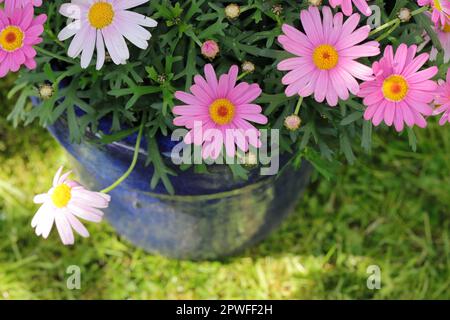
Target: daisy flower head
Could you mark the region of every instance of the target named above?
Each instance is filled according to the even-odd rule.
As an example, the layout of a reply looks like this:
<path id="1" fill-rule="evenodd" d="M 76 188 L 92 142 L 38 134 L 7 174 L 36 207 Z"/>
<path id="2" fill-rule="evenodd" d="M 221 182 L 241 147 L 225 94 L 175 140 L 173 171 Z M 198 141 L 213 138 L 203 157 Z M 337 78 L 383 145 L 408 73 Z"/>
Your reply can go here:
<path id="1" fill-rule="evenodd" d="M 450 22 L 450 1 L 446 0 L 418 0 L 418 4 L 421 6 L 431 6 L 432 10 L 432 21 L 437 25 L 444 26 L 448 23 Z"/>
<path id="2" fill-rule="evenodd" d="M 285 92 L 288 97 L 298 94 L 304 98 L 313 94 L 316 101 L 323 102 L 325 99 L 330 106 L 337 106 L 339 98 L 346 101 L 349 97 L 349 91 L 353 94 L 359 93 L 359 85 L 355 78 L 362 80 L 372 80 L 372 69 L 356 61 L 357 58 L 375 56 L 380 53 L 378 42 L 374 41 L 361 44 L 369 35 L 370 27 L 366 26 L 356 29 L 360 20 L 360 15 L 355 13 L 344 22 L 342 13 L 332 14 L 330 7 L 324 6 L 322 10 L 323 22 L 318 7 L 311 7 L 301 12 L 301 22 L 306 33 L 304 33 L 287 24 L 282 25 L 283 34 L 278 39 L 285 50 L 297 56 L 297 57 L 287 59 L 279 63 L 278 70 L 283 71 L 289 71 L 282 80 L 283 84 L 288 85 Z"/>
<path id="3" fill-rule="evenodd" d="M 446 81 L 440 81 L 439 86 L 437 92 L 437 96 L 435 100 L 435 104 L 439 107 L 434 110 L 433 114 L 438 115 L 442 114 L 439 124 L 444 126 L 446 123 L 450 123 L 450 70 L 447 74 Z"/>
<path id="4" fill-rule="evenodd" d="M 373 63 L 373 69 L 375 76 L 375 80 L 364 82 L 361 86 L 360 97 L 364 98 L 363 102 L 367 107 L 364 117 L 367 121 L 371 120 L 376 127 L 383 121 L 389 126 L 395 125 L 396 131 L 401 132 L 404 128 L 404 124 L 410 127 L 417 125 L 422 128 L 426 127 L 427 123 L 424 117 L 432 115 L 433 111 L 430 105 L 434 98 L 437 87 L 437 83 L 431 80 L 438 72 L 438 67 L 432 67 L 419 71 L 429 58 L 429 54 L 424 53 L 416 57 L 417 49 L 415 45 L 409 47 L 405 44 L 401 44 L 394 55 L 393 46 L 387 46 L 384 53 L 384 57 L 380 61 Z"/>
<path id="5" fill-rule="evenodd" d="M 0 79 L 10 72 L 17 72 L 23 64 L 29 69 L 37 68 L 35 60 L 36 52 L 33 46 L 43 42 L 40 36 L 44 30 L 43 25 L 47 19 L 47 15 L 40 15 L 34 18 L 34 7 L 30 4 L 23 8 L 17 8 L 12 11 L 5 11 L 0 9 Z"/>
<path id="6" fill-rule="evenodd" d="M 151 33 L 142 27 L 157 27 L 157 21 L 138 13 L 127 10 L 148 2 L 150 0 L 88 0 L 82 1 L 76 0 L 72 0 L 71 3 L 66 3 L 61 6 L 59 12 L 64 16 L 73 19 L 58 35 L 59 40 L 63 41 L 73 37 L 73 39 L 68 50 L 68 57 L 75 58 L 81 54 L 81 68 L 87 68 L 92 60 L 95 50 L 97 54 L 96 68 L 99 70 L 103 67 L 107 50 L 113 62 L 118 65 L 126 63 L 130 56 L 129 50 L 125 38 L 139 48 L 145 50 L 151 37 Z"/>
<path id="7" fill-rule="evenodd" d="M 213 65 L 207 64 L 204 69 L 205 77 L 198 75 L 193 78 L 195 83 L 190 89 L 192 94 L 178 91 L 174 97 L 186 104 L 173 107 L 173 113 L 178 116 L 174 120 L 175 126 L 183 126 L 190 130 L 183 141 L 188 144 L 202 145 L 203 158 L 217 159 L 224 144 L 227 156 L 234 157 L 237 145 L 240 150 L 247 152 L 249 148 L 249 143 L 256 148 L 260 147 L 259 132 L 250 122 L 261 124 L 266 124 L 269 120 L 263 115 L 261 106 L 252 102 L 260 96 L 262 92 L 258 84 L 249 84 L 245 82 L 237 84 L 238 66 L 232 66 L 227 74 L 222 74 L 218 80 Z"/>
<path id="8" fill-rule="evenodd" d="M 104 209 L 108 207 L 110 200 L 110 196 L 102 193 L 94 192 L 88 190 L 78 183 L 68 179 L 70 172 L 61 175 L 63 168 L 61 167 L 54 176 L 52 188 L 45 194 L 38 195 L 34 198 L 34 202 L 42 205 L 33 218 L 31 224 L 35 229 L 36 235 L 41 236 L 45 239 L 48 237 L 54 223 L 64 245 L 70 245 L 74 244 L 74 238 L 73 229 L 83 237 L 89 237 L 89 233 L 78 218 L 97 223 L 101 221 L 103 217 L 103 213 L 100 209 Z"/>
<path id="9" fill-rule="evenodd" d="M 330 5 L 334 8 L 335 8 L 340 5 L 342 8 L 343 13 L 347 16 L 350 16 L 353 12 L 352 3 L 356 6 L 359 11 L 366 16 L 370 16 L 372 13 L 372 11 L 369 6 L 367 2 L 367 0 L 329 0 Z"/>

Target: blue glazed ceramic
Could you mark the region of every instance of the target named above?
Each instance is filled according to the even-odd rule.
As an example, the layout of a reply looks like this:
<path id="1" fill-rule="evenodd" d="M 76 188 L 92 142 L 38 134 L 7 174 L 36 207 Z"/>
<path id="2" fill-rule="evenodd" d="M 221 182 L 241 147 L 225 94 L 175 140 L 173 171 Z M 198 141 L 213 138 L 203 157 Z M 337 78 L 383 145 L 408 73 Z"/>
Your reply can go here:
<path id="1" fill-rule="evenodd" d="M 249 181 L 236 181 L 226 166 L 211 166 L 208 174 L 198 174 L 191 170 L 181 171 L 167 159 L 167 163 L 178 175 L 170 179 L 175 189 L 175 195 L 169 195 L 161 184 L 154 190 L 150 190 L 150 181 L 154 168 L 145 166 L 146 150 L 141 150 L 138 164 L 129 178 L 111 193 L 112 199 L 106 217 L 119 233 L 134 244 L 152 253 L 157 253 L 171 258 L 196 260 L 215 259 L 236 254 L 263 239 L 276 227 L 281 223 L 294 208 L 309 181 L 311 166 L 305 162 L 299 170 L 285 168 L 279 176 L 261 176 L 257 168 L 252 170 Z M 68 152 L 73 162 L 73 166 L 84 184 L 96 190 L 100 190 L 110 185 L 127 170 L 131 162 L 136 137 L 131 137 L 120 143 L 114 143 L 104 146 L 88 142 L 77 144 L 70 143 L 67 131 L 67 123 L 61 120 L 49 128 L 50 132 Z M 172 146 L 162 137 L 159 143 L 162 151 L 167 153 Z M 282 158 L 281 163 L 287 163 Z"/>

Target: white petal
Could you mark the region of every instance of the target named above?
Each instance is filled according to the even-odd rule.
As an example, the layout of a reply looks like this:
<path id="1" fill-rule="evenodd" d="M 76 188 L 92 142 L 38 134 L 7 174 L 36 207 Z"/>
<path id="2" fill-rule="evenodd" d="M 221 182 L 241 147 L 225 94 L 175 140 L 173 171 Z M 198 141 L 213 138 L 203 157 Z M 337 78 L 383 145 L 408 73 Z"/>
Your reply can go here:
<path id="1" fill-rule="evenodd" d="M 70 245 L 74 244 L 74 237 L 72 229 L 70 224 L 65 216 L 65 214 L 56 214 L 55 217 L 56 226 L 61 239 L 64 245 Z"/>
<path id="2" fill-rule="evenodd" d="M 109 198 L 106 194 L 107 197 L 103 194 L 96 192 L 89 191 L 85 189 L 81 188 L 73 188 L 72 191 L 72 199 L 77 200 L 77 201 L 86 205 L 91 206 L 97 208 L 107 208 L 109 205 Z"/>
<path id="3" fill-rule="evenodd" d="M 80 54 L 84 47 L 85 43 L 84 41 L 86 36 L 88 32 L 91 28 L 90 27 L 83 24 L 82 27 L 77 33 L 73 39 L 69 47 L 68 52 L 68 56 L 72 58 L 75 58 Z"/>
<path id="4" fill-rule="evenodd" d="M 71 213 L 82 219 L 93 222 L 98 223 L 102 221 L 103 213 L 103 212 L 97 209 L 88 207 L 89 206 L 84 206 L 80 204 L 71 204 L 73 203 L 69 204 L 67 208 L 69 211 Z"/>
<path id="5" fill-rule="evenodd" d="M 85 39 L 84 40 L 84 46 L 81 57 L 81 67 L 84 69 L 88 67 L 92 59 L 95 48 L 96 36 L 96 30 L 91 28 L 89 28 L 89 30 Z"/>
<path id="6" fill-rule="evenodd" d="M 148 2 L 150 0 L 128 0 L 126 1 L 115 1 L 115 9 L 128 9 L 136 7 Z"/>
<path id="7" fill-rule="evenodd" d="M 48 200 L 49 199 L 49 195 L 46 193 L 44 194 L 40 194 L 35 196 L 33 200 L 34 203 L 37 204 L 42 204 Z"/>
<path id="8" fill-rule="evenodd" d="M 68 171 L 67 173 L 63 174 L 60 178 L 58 182 L 58 185 L 63 184 L 65 182 L 66 182 L 67 177 L 71 175 L 72 173 L 72 171 Z"/>
<path id="9" fill-rule="evenodd" d="M 57 209 L 55 208 L 50 205 L 48 210 L 45 211 L 45 215 L 43 216 L 39 225 L 36 229 L 36 234 L 38 235 L 42 235 L 43 239 L 47 239 L 52 228 L 54 222 L 54 218 L 57 213 L 58 215 Z"/>
<path id="10" fill-rule="evenodd" d="M 66 17 L 73 19 L 80 19 L 81 15 L 82 8 L 78 5 L 73 3 L 65 3 L 63 4 L 62 4 L 59 10 L 59 13 Z"/>
<path id="11" fill-rule="evenodd" d="M 50 206 L 46 203 L 44 203 L 38 210 L 32 219 L 31 224 L 32 227 L 34 228 L 39 224 L 41 223 L 43 216 L 45 213 L 45 212 L 49 207 Z"/>
<path id="12" fill-rule="evenodd" d="M 62 166 L 61 166 L 56 173 L 53 180 L 53 187 L 56 187 L 58 185 L 59 179 L 61 175 L 63 168 Z"/>
<path id="13" fill-rule="evenodd" d="M 138 24 L 147 27 L 156 27 L 158 23 L 154 20 L 141 14 L 135 12 L 129 11 L 124 11 L 120 13 L 128 22 L 134 24 Z"/>
<path id="14" fill-rule="evenodd" d="M 103 38 L 102 33 L 100 30 L 97 30 L 97 41 L 96 39 L 97 56 L 96 69 L 99 70 L 103 67 L 105 60 L 105 47 Z"/>
<path id="15" fill-rule="evenodd" d="M 64 41 L 73 36 L 79 31 L 80 27 L 80 22 L 81 21 L 78 20 L 74 21 L 68 25 L 62 30 L 60 32 L 58 35 L 58 39 L 61 41 Z"/>
<path id="16" fill-rule="evenodd" d="M 89 233 L 88 231 L 82 223 L 70 213 L 68 213 L 70 212 L 66 213 L 66 217 L 72 227 L 77 233 L 86 238 L 89 237 Z"/>

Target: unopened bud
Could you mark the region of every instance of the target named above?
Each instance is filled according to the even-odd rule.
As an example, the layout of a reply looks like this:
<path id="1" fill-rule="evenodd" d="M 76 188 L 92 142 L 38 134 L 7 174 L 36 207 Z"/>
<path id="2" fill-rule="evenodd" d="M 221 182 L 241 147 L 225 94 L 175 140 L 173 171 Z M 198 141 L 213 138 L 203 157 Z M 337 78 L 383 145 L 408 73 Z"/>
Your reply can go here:
<path id="1" fill-rule="evenodd" d="M 272 11 L 275 15 L 280 16 L 282 14 L 283 10 L 283 6 L 280 4 L 275 4 L 274 6 L 273 4 Z"/>
<path id="2" fill-rule="evenodd" d="M 411 18 L 412 17 L 411 12 L 408 8 L 401 8 L 398 15 L 399 19 L 403 22 L 408 22 Z"/>
<path id="3" fill-rule="evenodd" d="M 202 55 L 206 58 L 212 60 L 216 58 L 220 51 L 219 45 L 213 40 L 209 40 L 204 42 L 201 48 Z"/>
<path id="4" fill-rule="evenodd" d="M 240 13 L 240 6 L 236 4 L 229 4 L 225 9 L 225 13 L 227 17 L 228 18 L 232 20 L 236 19 L 239 17 Z"/>
<path id="5" fill-rule="evenodd" d="M 255 70 L 255 66 L 252 62 L 248 61 L 244 61 L 242 65 L 242 69 L 244 72 L 253 73 Z"/>
<path id="6" fill-rule="evenodd" d="M 52 86 L 48 84 L 43 84 L 39 86 L 39 95 L 42 100 L 46 100 L 50 99 L 53 95 L 54 94 L 54 90 Z"/>
<path id="7" fill-rule="evenodd" d="M 318 6 L 322 5 L 322 0 L 309 0 L 310 5 L 314 6 Z"/>
<path id="8" fill-rule="evenodd" d="M 284 124 L 286 128 L 292 131 L 295 131 L 299 129 L 301 125 L 301 119 L 298 115 L 294 114 L 291 115 L 285 118 L 285 120 Z"/>

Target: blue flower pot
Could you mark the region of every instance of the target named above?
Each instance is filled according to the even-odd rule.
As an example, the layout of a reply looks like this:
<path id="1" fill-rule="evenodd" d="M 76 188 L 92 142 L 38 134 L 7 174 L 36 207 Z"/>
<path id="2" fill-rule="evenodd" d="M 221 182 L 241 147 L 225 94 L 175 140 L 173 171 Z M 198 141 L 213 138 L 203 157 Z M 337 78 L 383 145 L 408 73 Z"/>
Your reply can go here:
<path id="1" fill-rule="evenodd" d="M 114 226 L 118 233 L 134 244 L 152 253 L 157 253 L 171 258 L 196 260 L 215 259 L 236 254 L 262 240 L 283 221 L 294 208 L 309 181 L 311 166 L 305 161 L 299 170 L 287 167 L 277 176 L 260 176 L 258 167 L 252 170 L 248 181 L 236 181 L 227 167 L 217 165 L 209 167 L 210 174 L 198 174 L 192 170 L 182 171 L 170 161 L 167 155 L 171 145 L 162 137 L 159 143 L 168 164 L 178 175 L 170 178 L 175 190 L 175 195 L 169 195 L 160 183 L 154 190 L 150 190 L 150 181 L 153 174 L 153 166 L 145 166 L 146 154 L 142 149 L 136 168 L 127 180 L 111 192 L 112 200 L 106 215 L 107 220 Z M 68 152 L 73 163 L 73 167 L 78 174 L 83 184 L 96 190 L 100 190 L 110 185 L 128 169 L 132 159 L 135 137 L 131 137 L 120 143 L 114 143 L 104 146 L 89 142 L 78 144 L 70 143 L 67 131 L 67 122 L 60 120 L 48 129 L 52 134 Z M 287 163 L 286 159 L 280 159 L 280 166 Z"/>

